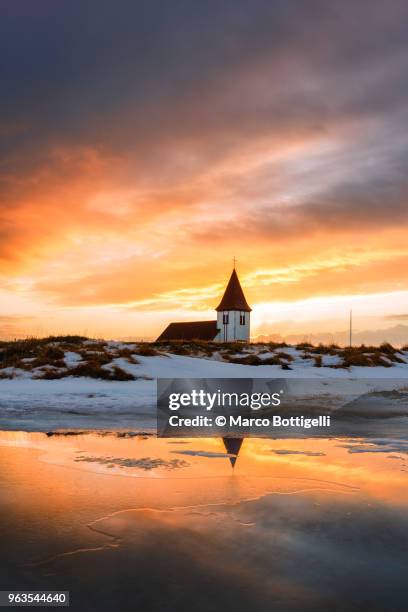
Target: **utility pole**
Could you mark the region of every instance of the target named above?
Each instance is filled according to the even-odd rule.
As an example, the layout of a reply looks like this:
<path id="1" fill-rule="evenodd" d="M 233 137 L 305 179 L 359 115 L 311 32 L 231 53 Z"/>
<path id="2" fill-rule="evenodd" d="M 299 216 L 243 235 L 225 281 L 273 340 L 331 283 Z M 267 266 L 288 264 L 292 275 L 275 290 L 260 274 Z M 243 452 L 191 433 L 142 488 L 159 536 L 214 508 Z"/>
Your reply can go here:
<path id="1" fill-rule="evenodd" d="M 352 344 L 352 309 L 350 309 L 349 327 L 349 345 L 351 348 Z"/>

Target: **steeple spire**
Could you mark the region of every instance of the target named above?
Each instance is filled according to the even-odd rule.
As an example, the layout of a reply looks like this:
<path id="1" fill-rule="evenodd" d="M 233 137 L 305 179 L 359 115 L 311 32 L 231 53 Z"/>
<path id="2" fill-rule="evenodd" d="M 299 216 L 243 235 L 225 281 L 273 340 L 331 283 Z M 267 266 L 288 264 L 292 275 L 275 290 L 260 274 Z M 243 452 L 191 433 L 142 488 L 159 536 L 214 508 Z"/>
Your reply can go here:
<path id="1" fill-rule="evenodd" d="M 216 309 L 216 311 L 233 311 L 250 312 L 251 310 L 246 300 L 235 269 L 234 267 L 223 297 L 220 303 Z"/>

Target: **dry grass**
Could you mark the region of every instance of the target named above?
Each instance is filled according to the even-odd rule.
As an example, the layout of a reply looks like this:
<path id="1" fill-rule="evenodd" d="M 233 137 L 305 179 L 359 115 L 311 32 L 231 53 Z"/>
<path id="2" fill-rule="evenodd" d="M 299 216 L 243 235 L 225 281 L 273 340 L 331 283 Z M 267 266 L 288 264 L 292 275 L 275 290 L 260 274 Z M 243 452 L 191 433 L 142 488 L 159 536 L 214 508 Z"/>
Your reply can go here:
<path id="1" fill-rule="evenodd" d="M 364 353 L 360 352 L 356 350 L 349 349 L 344 352 L 343 356 L 343 360 L 342 367 L 349 368 L 347 367 L 355 366 L 372 367 L 374 364 L 370 356 Z"/>
<path id="2" fill-rule="evenodd" d="M 48 380 L 59 379 L 69 376 L 88 377 L 107 380 L 115 380 L 122 381 L 135 380 L 134 376 L 116 365 L 112 365 L 110 369 L 102 367 L 111 364 L 113 357 L 125 357 L 132 363 L 137 364 L 137 360 L 133 357 L 131 349 L 119 349 L 115 352 L 109 350 L 108 342 L 101 341 L 91 341 L 82 336 L 51 336 L 44 338 L 32 338 L 7 342 L 0 342 L 0 368 L 12 367 L 30 371 L 37 368 L 41 369 L 36 374 L 34 378 Z M 66 351 L 73 351 L 79 354 L 83 362 L 67 369 L 64 357 Z M 0 372 L 0 378 L 12 378 L 15 374 Z"/>
<path id="3" fill-rule="evenodd" d="M 56 345 L 47 345 L 39 349 L 38 355 L 35 359 L 27 363 L 19 364 L 25 369 L 31 370 L 31 369 L 44 366 L 53 366 L 57 368 L 65 368 L 66 366 L 64 359 L 64 351 Z"/>
<path id="4" fill-rule="evenodd" d="M 138 355 L 148 357 L 152 356 L 156 356 L 160 354 L 155 348 L 146 343 L 147 344 L 141 344 L 137 346 L 133 352 L 134 353 Z"/>
<path id="5" fill-rule="evenodd" d="M 158 342 L 153 343 L 153 347 L 159 348 L 162 352 L 180 355 L 195 355 L 211 357 L 215 352 L 220 352 L 233 355 L 239 353 L 243 353 L 250 345 L 243 342 L 220 343 L 211 341 L 193 340 L 189 341 L 179 340 Z"/>
<path id="6" fill-rule="evenodd" d="M 273 350 L 283 348 L 287 348 L 289 345 L 285 342 L 269 342 L 268 345 L 271 350 Z"/>
<path id="7" fill-rule="evenodd" d="M 295 348 L 299 350 L 302 350 L 314 348 L 312 344 L 308 342 L 303 342 L 295 345 Z"/>
<path id="8" fill-rule="evenodd" d="M 193 350 L 183 344 L 172 344 L 168 347 L 167 352 L 177 355 L 187 355 L 196 354 L 196 351 Z"/>
<path id="9" fill-rule="evenodd" d="M 315 356 L 314 357 L 314 367 L 322 367 L 322 355 L 317 355 Z"/>
<path id="10" fill-rule="evenodd" d="M 238 364 L 255 366 L 268 365 L 277 365 L 282 367 L 282 369 L 291 369 L 286 361 L 282 361 L 282 359 L 277 355 L 272 356 L 268 358 L 264 359 L 259 358 L 256 354 L 250 354 L 245 356 L 241 357 L 226 356 L 225 359 L 231 363 Z"/>
<path id="11" fill-rule="evenodd" d="M 89 377 L 94 379 L 98 379 L 114 381 L 128 381 L 135 380 L 135 377 L 118 366 L 115 365 L 108 369 L 101 366 L 100 363 L 93 361 L 89 361 L 70 368 L 66 368 L 62 370 L 51 367 L 44 368 L 34 377 L 35 379 L 50 380 L 65 378 L 69 376 L 80 377 Z"/>
<path id="12" fill-rule="evenodd" d="M 103 351 L 94 351 L 91 349 L 87 349 L 85 350 L 77 350 L 81 357 L 84 362 L 90 362 L 99 364 L 100 366 L 110 364 L 114 355 L 110 353 Z"/>
<path id="13" fill-rule="evenodd" d="M 328 345 L 319 344 L 318 346 L 313 347 L 309 347 L 309 351 L 313 354 L 329 355 L 333 356 L 338 355 L 341 350 L 336 344 L 332 344 Z"/>
<path id="14" fill-rule="evenodd" d="M 289 353 L 282 351 L 280 351 L 276 353 L 276 356 L 280 359 L 288 361 L 293 361 L 293 357 Z"/>
<path id="15" fill-rule="evenodd" d="M 225 358 L 227 360 L 231 363 L 237 364 L 250 365 L 256 365 L 256 366 L 264 364 L 268 360 L 264 360 L 260 359 L 257 355 L 247 355 L 243 357 L 234 357 L 226 355 Z"/>
<path id="16" fill-rule="evenodd" d="M 134 350 L 127 348 L 120 348 L 116 350 L 115 354 L 115 358 L 122 358 L 127 359 L 128 362 L 134 365 L 141 363 L 135 358 L 134 354 Z"/>
<path id="17" fill-rule="evenodd" d="M 232 353 L 242 353 L 246 351 L 250 348 L 251 348 L 251 345 L 245 342 L 225 342 L 221 343 L 214 343 L 215 347 L 218 347 L 218 350 L 224 350 L 228 351 Z"/>
<path id="18" fill-rule="evenodd" d="M 121 381 L 131 381 L 136 379 L 134 375 L 128 372 L 127 372 L 115 364 L 112 369 L 111 376 L 110 380 Z"/>
<path id="19" fill-rule="evenodd" d="M 264 359 L 261 360 L 261 364 L 259 365 L 279 365 L 281 366 L 286 365 L 286 362 L 282 362 L 281 358 L 277 355 L 275 355 L 268 358 Z"/>
<path id="20" fill-rule="evenodd" d="M 15 374 L 13 373 L 9 373 L 1 372 L 0 370 L 0 380 L 10 380 L 14 378 L 15 376 Z"/>
<path id="21" fill-rule="evenodd" d="M 374 367 L 378 366 L 387 367 L 391 367 L 393 363 L 406 363 L 405 360 L 397 355 L 398 351 L 392 345 L 385 343 L 378 347 L 361 345 L 360 347 L 348 347 L 344 349 L 342 354 L 343 362 L 339 367 L 349 367 L 353 366 L 368 367 Z"/>
<path id="22" fill-rule="evenodd" d="M 37 359 L 48 359 L 60 359 L 63 354 L 62 346 L 56 346 L 65 343 L 74 346 L 82 345 L 88 338 L 80 336 L 50 336 L 45 338 L 28 338 L 23 340 L 5 341 L 0 341 L 0 367 L 21 367 L 21 360 L 33 358 Z"/>
<path id="23" fill-rule="evenodd" d="M 104 352 L 109 349 L 109 347 L 108 342 L 100 340 L 89 340 L 84 343 L 84 344 L 87 349 L 100 352 Z"/>
<path id="24" fill-rule="evenodd" d="M 64 376 L 85 377 L 107 380 L 119 380 L 124 381 L 135 380 L 135 377 L 118 366 L 114 366 L 110 369 L 102 367 L 100 362 L 96 361 L 88 361 L 67 370 Z"/>
<path id="25" fill-rule="evenodd" d="M 67 370 L 61 370 L 55 369 L 51 367 L 46 367 L 48 368 L 43 368 L 40 373 L 34 376 L 34 379 L 43 380 L 52 380 L 59 379 L 63 378 L 67 376 Z"/>

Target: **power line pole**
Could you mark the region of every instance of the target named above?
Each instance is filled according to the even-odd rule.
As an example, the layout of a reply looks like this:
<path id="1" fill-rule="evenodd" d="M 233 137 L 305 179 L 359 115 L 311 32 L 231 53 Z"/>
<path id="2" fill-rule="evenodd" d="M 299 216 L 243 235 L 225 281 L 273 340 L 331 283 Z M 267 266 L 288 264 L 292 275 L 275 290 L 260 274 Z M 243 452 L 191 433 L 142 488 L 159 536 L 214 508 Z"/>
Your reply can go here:
<path id="1" fill-rule="evenodd" d="M 350 309 L 349 327 L 349 345 L 351 348 L 352 344 L 352 309 Z"/>

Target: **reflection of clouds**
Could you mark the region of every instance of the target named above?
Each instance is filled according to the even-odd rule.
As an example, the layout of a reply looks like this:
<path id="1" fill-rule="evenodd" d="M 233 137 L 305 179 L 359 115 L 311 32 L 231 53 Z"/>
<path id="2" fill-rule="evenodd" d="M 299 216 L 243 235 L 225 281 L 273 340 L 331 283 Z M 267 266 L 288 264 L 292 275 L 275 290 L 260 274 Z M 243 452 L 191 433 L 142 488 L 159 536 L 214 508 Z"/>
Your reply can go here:
<path id="1" fill-rule="evenodd" d="M 381 438 L 365 441 L 355 441 L 340 445 L 337 445 L 348 450 L 348 453 L 354 454 L 373 453 L 385 453 L 389 459 L 395 459 L 400 461 L 400 470 L 404 472 L 408 471 L 407 457 L 408 453 L 408 440 L 404 440 Z"/>
<path id="2" fill-rule="evenodd" d="M 186 461 L 179 459 L 166 460 L 159 458 L 144 457 L 139 459 L 130 458 L 110 457 L 81 456 L 74 459 L 78 462 L 98 463 L 109 468 L 119 467 L 128 468 L 137 468 L 145 470 L 150 470 L 158 468 L 164 468 L 168 470 L 172 470 L 185 467 L 189 465 Z"/>
<path id="3" fill-rule="evenodd" d="M 386 439 L 378 438 L 363 442 L 362 441 L 350 442 L 346 444 L 337 445 L 340 447 L 347 449 L 349 453 L 401 453 L 408 454 L 408 440 Z"/>
<path id="4" fill-rule="evenodd" d="M 295 455 L 316 456 L 324 456 L 327 454 L 323 452 L 313 451 L 301 450 L 279 449 L 274 450 L 276 449 L 270 451 L 273 453 L 279 455 Z"/>
<path id="5" fill-rule="evenodd" d="M 209 451 L 195 450 L 183 450 L 179 451 L 171 451 L 172 453 L 192 456 L 196 456 L 212 458 L 225 458 L 231 456 L 227 453 L 213 452 Z"/>

